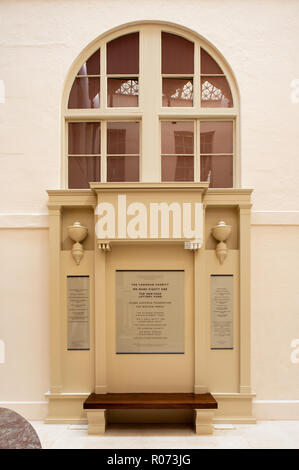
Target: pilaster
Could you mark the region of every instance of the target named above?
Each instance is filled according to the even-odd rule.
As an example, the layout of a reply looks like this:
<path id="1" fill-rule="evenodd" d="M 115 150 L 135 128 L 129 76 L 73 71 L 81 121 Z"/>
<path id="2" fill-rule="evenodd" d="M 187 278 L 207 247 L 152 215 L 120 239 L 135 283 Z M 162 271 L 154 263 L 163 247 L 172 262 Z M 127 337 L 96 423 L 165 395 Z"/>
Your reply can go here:
<path id="1" fill-rule="evenodd" d="M 59 393 L 62 391 L 61 352 L 61 313 L 60 279 L 60 260 L 61 238 L 61 206 L 53 206 L 49 208 L 49 239 L 50 255 L 49 259 L 50 265 L 50 344 L 50 354 L 51 358 L 50 363 L 50 393 Z"/>
<path id="2" fill-rule="evenodd" d="M 244 204 L 239 206 L 240 248 L 240 393 L 245 394 L 251 394 L 251 388 L 250 357 L 250 277 L 251 273 L 250 268 L 250 241 L 251 228 L 250 224 L 251 204 Z"/>

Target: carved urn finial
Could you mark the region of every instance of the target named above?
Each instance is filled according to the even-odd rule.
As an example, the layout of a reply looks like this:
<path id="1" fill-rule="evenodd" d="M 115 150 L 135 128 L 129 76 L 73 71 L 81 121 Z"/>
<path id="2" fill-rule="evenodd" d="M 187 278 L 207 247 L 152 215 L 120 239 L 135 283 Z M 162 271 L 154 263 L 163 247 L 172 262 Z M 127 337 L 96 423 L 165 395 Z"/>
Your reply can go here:
<path id="1" fill-rule="evenodd" d="M 229 237 L 231 233 L 231 226 L 226 224 L 222 219 L 218 224 L 218 225 L 213 227 L 211 231 L 214 238 L 219 242 L 216 247 L 216 255 L 219 260 L 220 264 L 224 264 L 223 263 L 226 258 L 228 254 L 228 250 L 227 246 L 225 242 Z"/>
<path id="2" fill-rule="evenodd" d="M 78 221 L 72 225 L 67 227 L 68 234 L 71 239 L 71 240 L 75 242 L 73 245 L 72 250 L 72 255 L 77 265 L 79 265 L 84 253 L 83 245 L 79 242 L 81 242 L 86 238 L 88 231 L 87 227 L 82 226 Z"/>

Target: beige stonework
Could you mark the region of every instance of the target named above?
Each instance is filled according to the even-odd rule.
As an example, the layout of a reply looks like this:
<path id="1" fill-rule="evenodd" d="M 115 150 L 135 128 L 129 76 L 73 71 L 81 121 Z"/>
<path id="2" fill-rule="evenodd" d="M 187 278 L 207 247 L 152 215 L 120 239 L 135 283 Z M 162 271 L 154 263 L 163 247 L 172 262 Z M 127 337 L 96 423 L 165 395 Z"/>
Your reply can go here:
<path id="1" fill-rule="evenodd" d="M 105 408 L 100 410 L 88 410 L 87 412 L 88 424 L 88 434 L 93 434 L 100 435 L 105 433 L 106 425 L 106 420 L 105 416 L 106 412 Z"/>
<path id="2" fill-rule="evenodd" d="M 60 295 L 52 309 L 53 324 L 57 330 L 52 329 L 53 371 L 60 371 L 61 401 L 72 403 L 70 410 L 72 419 L 83 419 L 82 401 L 75 395 L 77 391 L 88 393 L 127 392 L 212 392 L 220 403 L 215 415 L 215 422 L 235 421 L 240 422 L 254 422 L 251 406 L 253 396 L 250 391 L 250 312 L 247 300 L 250 287 L 249 264 L 250 251 L 248 218 L 250 214 L 251 190 L 232 189 L 222 190 L 208 189 L 207 184 L 194 183 L 170 185 L 156 183 L 139 185 L 127 183 L 113 184 L 94 184 L 90 191 L 49 191 L 49 209 L 55 212 L 50 256 L 60 260 L 60 269 L 58 263 L 54 264 L 51 288 L 59 289 Z M 115 269 L 183 269 L 185 273 L 185 355 L 169 355 L 115 354 Z M 147 205 L 153 200 L 166 203 L 191 201 L 202 203 L 204 208 L 204 237 L 201 248 L 194 251 L 184 249 L 184 238 L 154 239 L 110 239 L 111 251 L 99 250 L 97 236 L 94 240 L 94 249 L 86 250 L 81 262 L 78 266 L 71 255 L 71 246 L 62 247 L 61 233 L 65 233 L 65 225 L 70 224 L 69 207 L 73 211 L 72 215 L 75 219 L 86 210 L 84 221 L 88 234 L 94 233 L 98 215 L 93 217 L 90 208 L 96 208 L 98 200 L 117 204 L 118 194 L 126 194 L 128 204 L 136 200 Z M 91 304 L 90 308 L 91 342 L 90 351 L 66 351 L 66 276 L 75 274 L 89 275 L 91 282 Z M 210 274 L 234 274 L 233 331 L 234 344 L 232 350 L 210 350 Z M 210 228 L 225 216 L 232 227 L 232 239 L 228 247 L 228 255 L 223 264 L 219 263 L 215 251 L 216 241 L 210 238 Z M 58 406 L 60 394 L 55 391 L 56 380 L 51 389 L 56 395 L 49 394 L 50 410 L 47 421 L 60 420 L 70 420 L 70 416 L 64 415 L 64 406 Z M 59 324 L 54 322 L 55 318 L 60 318 Z"/>
<path id="3" fill-rule="evenodd" d="M 214 412 L 211 410 L 202 410 L 196 409 L 195 412 L 195 431 L 197 435 L 202 435 L 213 434 L 213 420 Z"/>

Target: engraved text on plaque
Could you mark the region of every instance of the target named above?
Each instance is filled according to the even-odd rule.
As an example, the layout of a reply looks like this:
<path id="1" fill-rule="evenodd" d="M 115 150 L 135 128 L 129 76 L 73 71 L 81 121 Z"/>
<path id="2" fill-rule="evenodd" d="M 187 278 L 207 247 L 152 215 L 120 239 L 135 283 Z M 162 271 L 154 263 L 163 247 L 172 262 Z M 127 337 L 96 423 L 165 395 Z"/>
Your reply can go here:
<path id="1" fill-rule="evenodd" d="M 90 348 L 89 339 L 89 276 L 67 276 L 67 346 L 69 350 L 77 349 L 77 350 Z"/>
<path id="2" fill-rule="evenodd" d="M 233 275 L 211 275 L 211 349 L 233 349 Z"/>
<path id="3" fill-rule="evenodd" d="M 184 353 L 184 271 L 116 271 L 116 350 L 117 354 L 132 353 Z"/>

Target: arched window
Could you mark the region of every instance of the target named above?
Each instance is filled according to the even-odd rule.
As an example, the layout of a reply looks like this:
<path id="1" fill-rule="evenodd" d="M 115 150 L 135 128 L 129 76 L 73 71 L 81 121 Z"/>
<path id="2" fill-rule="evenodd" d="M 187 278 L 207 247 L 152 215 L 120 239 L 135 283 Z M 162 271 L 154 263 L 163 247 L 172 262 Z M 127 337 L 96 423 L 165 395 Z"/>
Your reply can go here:
<path id="1" fill-rule="evenodd" d="M 146 23 L 127 27 L 109 34 L 89 46 L 74 63 L 67 84 L 63 102 L 65 134 L 64 146 L 63 185 L 69 188 L 89 188 L 89 182 L 149 182 L 210 181 L 210 187 L 226 188 L 239 185 L 238 172 L 238 124 L 239 112 L 237 88 L 231 71 L 221 56 L 203 39 L 183 29 L 167 25 Z"/>

